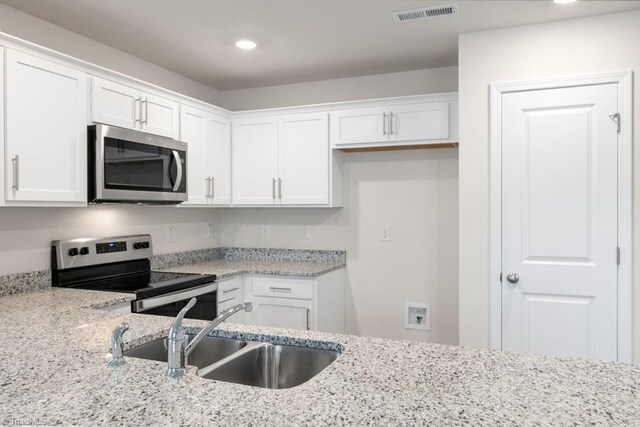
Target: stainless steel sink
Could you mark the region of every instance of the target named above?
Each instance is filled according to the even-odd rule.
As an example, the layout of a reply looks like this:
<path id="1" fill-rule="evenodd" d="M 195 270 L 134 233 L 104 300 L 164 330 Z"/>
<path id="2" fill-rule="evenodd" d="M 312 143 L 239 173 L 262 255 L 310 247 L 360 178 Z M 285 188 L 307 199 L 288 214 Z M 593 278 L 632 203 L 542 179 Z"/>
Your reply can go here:
<path id="1" fill-rule="evenodd" d="M 335 351 L 300 347 L 249 342 L 246 347 L 225 359 L 213 365 L 199 370 L 198 374 L 204 378 L 265 388 L 276 389 L 284 389 L 297 386 L 307 381 L 317 375 L 334 361 L 340 353 Z"/>
<path id="2" fill-rule="evenodd" d="M 206 336 L 203 340 L 188 357 L 187 364 L 200 368 L 209 366 L 236 352 L 246 346 L 246 342 L 238 340 L 216 337 L 212 337 Z M 123 352 L 124 356 L 167 362 L 167 339 L 163 338 L 142 345 Z M 195 335 L 188 335 L 188 340 L 192 340 Z"/>

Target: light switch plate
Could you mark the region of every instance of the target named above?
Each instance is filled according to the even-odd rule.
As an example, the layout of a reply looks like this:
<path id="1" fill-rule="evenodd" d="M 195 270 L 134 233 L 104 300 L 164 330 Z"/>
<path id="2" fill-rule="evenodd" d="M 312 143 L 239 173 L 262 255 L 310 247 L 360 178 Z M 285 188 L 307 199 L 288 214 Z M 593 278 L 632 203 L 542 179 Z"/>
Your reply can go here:
<path id="1" fill-rule="evenodd" d="M 300 237 L 303 240 L 309 240 L 310 238 L 310 233 L 309 226 L 303 225 L 300 232 L 301 232 Z"/>
<path id="2" fill-rule="evenodd" d="M 167 243 L 172 243 L 175 241 L 174 232 L 174 226 L 172 225 L 167 225 L 166 230 L 166 237 Z"/>
<path id="3" fill-rule="evenodd" d="M 206 235 L 207 239 L 213 239 L 215 235 L 215 228 L 214 224 L 207 224 L 206 231 Z"/>
<path id="4" fill-rule="evenodd" d="M 270 237 L 270 226 L 268 225 L 262 225 L 261 228 L 261 237 L 264 239 L 269 239 Z"/>

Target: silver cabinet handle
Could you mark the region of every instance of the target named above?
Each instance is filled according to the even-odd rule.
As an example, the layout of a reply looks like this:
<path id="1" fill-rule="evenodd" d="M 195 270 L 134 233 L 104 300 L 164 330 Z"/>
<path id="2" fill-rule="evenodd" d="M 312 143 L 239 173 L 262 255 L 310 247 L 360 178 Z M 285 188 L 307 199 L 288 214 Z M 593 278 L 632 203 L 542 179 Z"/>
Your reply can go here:
<path id="1" fill-rule="evenodd" d="M 278 178 L 278 197 L 281 201 L 282 197 L 282 179 L 280 178 Z"/>
<path id="2" fill-rule="evenodd" d="M 306 330 L 310 330 L 310 310 L 308 307 L 306 310 L 306 317 L 307 325 Z"/>
<path id="3" fill-rule="evenodd" d="M 211 198 L 214 199 L 215 197 L 215 177 L 211 177 L 210 179 L 211 191 Z"/>
<path id="4" fill-rule="evenodd" d="M 173 187 L 173 192 L 178 191 L 179 188 L 182 181 L 183 170 L 181 160 L 179 154 L 176 150 L 172 150 L 172 152 L 174 159 L 176 163 L 177 171 L 177 176 L 176 181 Z"/>
<path id="5" fill-rule="evenodd" d="M 11 159 L 13 166 L 13 183 L 12 187 L 15 191 L 19 191 L 19 155 L 16 155 L 15 157 Z"/>
<path id="6" fill-rule="evenodd" d="M 145 100 L 140 104 L 144 103 L 145 109 L 144 107 L 145 112 L 144 117 L 144 121 L 141 122 L 142 124 L 147 125 L 148 123 L 148 100 L 146 97 Z M 142 117 L 142 114 L 141 115 Z"/>
<path id="7" fill-rule="evenodd" d="M 270 290 L 274 291 L 291 292 L 292 290 L 291 288 L 279 287 L 269 287 Z"/>
<path id="8" fill-rule="evenodd" d="M 383 135 L 387 135 L 387 114 L 385 111 L 383 114 Z"/>
<path id="9" fill-rule="evenodd" d="M 393 135 L 394 134 L 393 127 L 393 122 L 394 114 L 395 113 L 391 112 L 389 114 L 389 135 Z"/>
<path id="10" fill-rule="evenodd" d="M 233 297 L 220 301 L 218 301 L 218 305 L 226 303 L 235 299 L 237 297 Z"/>
<path id="11" fill-rule="evenodd" d="M 224 293 L 227 293 L 239 290 L 239 287 L 237 287 L 230 289 L 221 291 Z"/>
<path id="12" fill-rule="evenodd" d="M 136 123 L 141 122 L 141 98 L 136 98 L 134 101 L 134 127 Z"/>
<path id="13" fill-rule="evenodd" d="M 519 279 L 519 275 L 515 273 L 509 273 L 507 276 L 507 281 L 510 283 L 514 284 L 518 283 Z"/>
<path id="14" fill-rule="evenodd" d="M 210 177 L 206 177 L 208 178 L 205 178 L 206 188 L 206 198 L 210 198 Z"/>
<path id="15" fill-rule="evenodd" d="M 272 197 L 275 201 L 276 197 L 276 180 L 274 177 L 272 180 Z"/>

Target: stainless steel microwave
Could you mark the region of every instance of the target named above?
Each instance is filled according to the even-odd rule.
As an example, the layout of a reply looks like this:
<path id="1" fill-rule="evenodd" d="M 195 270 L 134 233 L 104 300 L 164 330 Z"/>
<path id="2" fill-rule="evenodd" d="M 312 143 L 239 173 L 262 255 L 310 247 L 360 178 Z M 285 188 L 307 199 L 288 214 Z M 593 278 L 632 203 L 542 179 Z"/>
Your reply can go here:
<path id="1" fill-rule="evenodd" d="M 168 138 L 101 124 L 88 126 L 88 199 L 89 203 L 130 203 L 153 204 L 177 204 L 187 200 L 187 144 Z"/>

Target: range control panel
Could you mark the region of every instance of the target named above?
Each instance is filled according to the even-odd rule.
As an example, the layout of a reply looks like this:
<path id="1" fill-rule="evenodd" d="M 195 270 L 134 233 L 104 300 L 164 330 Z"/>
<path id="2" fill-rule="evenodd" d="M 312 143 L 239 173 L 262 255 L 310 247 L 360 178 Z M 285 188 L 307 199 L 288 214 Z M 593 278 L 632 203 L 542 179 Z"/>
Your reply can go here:
<path id="1" fill-rule="evenodd" d="M 116 242 L 98 243 L 95 245 L 97 254 L 109 253 L 118 252 L 123 252 L 127 250 L 127 241 L 118 241 Z"/>
<path id="2" fill-rule="evenodd" d="M 147 234 L 143 235 L 121 236 L 109 238 L 87 238 L 52 241 L 52 250 L 55 257 L 55 264 L 51 266 L 60 270 L 72 268 L 88 266 L 139 259 L 150 258 L 153 254 L 151 236 Z"/>

